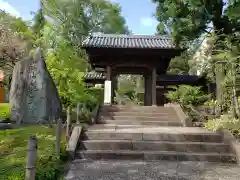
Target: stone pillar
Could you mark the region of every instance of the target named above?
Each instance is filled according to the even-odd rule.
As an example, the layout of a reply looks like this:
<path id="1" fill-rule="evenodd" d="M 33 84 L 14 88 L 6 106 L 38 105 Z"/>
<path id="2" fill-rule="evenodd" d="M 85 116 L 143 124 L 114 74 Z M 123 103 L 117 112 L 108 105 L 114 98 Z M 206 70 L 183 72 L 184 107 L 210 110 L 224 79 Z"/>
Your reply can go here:
<path id="1" fill-rule="evenodd" d="M 146 74 L 144 78 L 145 88 L 144 101 L 144 105 L 147 106 L 151 106 L 152 104 L 152 80 L 151 76 L 147 75 Z"/>
<path id="2" fill-rule="evenodd" d="M 106 80 L 104 84 L 104 104 L 108 104 L 111 105 L 112 103 L 112 80 L 111 82 L 112 78 L 112 70 L 110 66 L 107 66 L 106 71 L 107 69 L 106 76 Z"/>
<path id="3" fill-rule="evenodd" d="M 223 101 L 223 86 L 222 84 L 224 79 L 223 64 L 221 63 L 217 63 L 215 66 L 216 82 L 216 94 L 217 104 L 216 115 L 218 118 L 221 114 Z"/>
<path id="4" fill-rule="evenodd" d="M 152 88 L 151 87 L 152 92 L 152 106 L 156 106 L 156 74 L 157 76 L 156 72 L 156 68 L 153 68 L 152 73 L 152 84 L 151 82 Z"/>

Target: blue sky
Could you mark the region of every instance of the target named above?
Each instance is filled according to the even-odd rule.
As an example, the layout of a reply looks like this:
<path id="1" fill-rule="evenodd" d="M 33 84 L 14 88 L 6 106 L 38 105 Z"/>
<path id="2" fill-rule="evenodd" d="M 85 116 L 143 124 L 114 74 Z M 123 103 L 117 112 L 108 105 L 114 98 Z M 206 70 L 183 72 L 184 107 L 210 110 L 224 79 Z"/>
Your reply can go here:
<path id="1" fill-rule="evenodd" d="M 122 14 L 125 18 L 127 22 L 128 27 L 131 29 L 134 34 L 154 34 L 156 31 L 157 22 L 153 16 L 153 15 L 155 11 L 156 5 L 151 2 L 151 0 L 110 0 L 115 3 L 119 3 L 122 7 Z M 0 9 L 3 9 L 11 14 L 12 14 L 16 16 L 20 16 L 24 19 L 30 20 L 32 16 L 31 16 L 30 12 L 35 12 L 38 10 L 39 6 L 39 0 L 0 0 Z"/>

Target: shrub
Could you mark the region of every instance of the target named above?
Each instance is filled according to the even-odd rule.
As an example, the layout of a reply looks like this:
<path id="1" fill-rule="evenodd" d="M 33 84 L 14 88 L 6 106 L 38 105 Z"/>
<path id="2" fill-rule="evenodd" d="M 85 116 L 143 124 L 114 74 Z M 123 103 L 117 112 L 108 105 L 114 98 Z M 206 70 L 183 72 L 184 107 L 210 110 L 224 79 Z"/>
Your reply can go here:
<path id="1" fill-rule="evenodd" d="M 208 99 L 208 95 L 204 94 L 205 93 L 201 91 L 201 87 L 185 85 L 182 85 L 178 87 L 180 88 L 174 88 L 177 90 L 173 91 L 170 91 L 167 95 L 167 96 L 170 101 L 179 103 L 183 110 L 187 115 L 190 121 L 191 120 L 192 122 L 197 121 L 204 121 L 205 117 L 200 113 L 196 110 L 196 106 L 201 105 Z"/>
<path id="2" fill-rule="evenodd" d="M 206 106 L 213 107 L 215 108 L 217 105 L 217 101 L 212 99 L 213 100 L 207 101 L 203 104 Z"/>
<path id="3" fill-rule="evenodd" d="M 98 88 L 92 87 L 94 88 L 89 88 L 85 90 L 85 92 L 86 96 L 82 99 L 82 102 L 89 111 L 93 111 L 97 105 L 103 101 L 103 90 L 104 92 L 103 88 Z"/>
<path id="4" fill-rule="evenodd" d="M 212 131 L 216 131 L 221 128 L 228 129 L 234 136 L 239 137 L 240 137 L 240 121 L 238 119 L 234 118 L 233 119 L 231 115 L 226 114 L 224 115 L 223 115 L 219 118 L 211 120 L 205 123 L 205 128 Z"/>
<path id="5" fill-rule="evenodd" d="M 167 96 L 170 101 L 179 103 L 182 107 L 185 107 L 189 105 L 193 105 L 194 106 L 202 104 L 207 100 L 208 96 L 201 91 L 201 87 L 185 85 L 182 85 L 178 87 L 180 88 L 174 88 L 177 90 L 173 91 L 169 91 L 167 95 Z"/>
<path id="6" fill-rule="evenodd" d="M 10 118 L 10 108 L 9 104 L 5 103 L 0 103 L 0 120 L 6 120 Z"/>

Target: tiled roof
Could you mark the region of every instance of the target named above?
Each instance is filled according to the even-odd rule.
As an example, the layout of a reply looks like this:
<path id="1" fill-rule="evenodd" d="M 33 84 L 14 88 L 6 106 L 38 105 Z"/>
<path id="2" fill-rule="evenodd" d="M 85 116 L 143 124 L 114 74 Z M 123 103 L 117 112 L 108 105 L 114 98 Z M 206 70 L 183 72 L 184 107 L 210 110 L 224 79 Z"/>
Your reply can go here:
<path id="1" fill-rule="evenodd" d="M 82 47 L 85 48 L 134 48 L 138 48 L 159 49 L 175 49 L 176 47 L 174 44 L 172 39 L 168 36 L 164 36 L 136 35 L 127 35 L 107 34 L 92 34 L 87 37 L 83 42 Z"/>
<path id="2" fill-rule="evenodd" d="M 106 77 L 104 73 L 97 72 L 93 71 L 89 72 L 88 72 L 84 74 L 84 79 L 87 80 L 93 80 L 95 79 L 98 80 L 96 79 L 101 80 L 105 80 Z"/>

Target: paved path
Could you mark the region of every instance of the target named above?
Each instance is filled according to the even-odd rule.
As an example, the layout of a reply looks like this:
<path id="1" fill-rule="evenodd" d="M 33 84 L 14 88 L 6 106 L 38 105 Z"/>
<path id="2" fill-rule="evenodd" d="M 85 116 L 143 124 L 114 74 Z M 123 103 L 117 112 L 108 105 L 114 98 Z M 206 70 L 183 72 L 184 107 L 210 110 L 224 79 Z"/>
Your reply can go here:
<path id="1" fill-rule="evenodd" d="M 75 160 L 71 165 L 68 173 L 66 176 L 65 180 L 240 180 L 240 169 L 237 165 L 233 164 L 221 164 L 202 162 L 183 162 L 161 161 L 154 162 L 134 161 L 118 161 L 114 160 L 102 161 Z"/>

